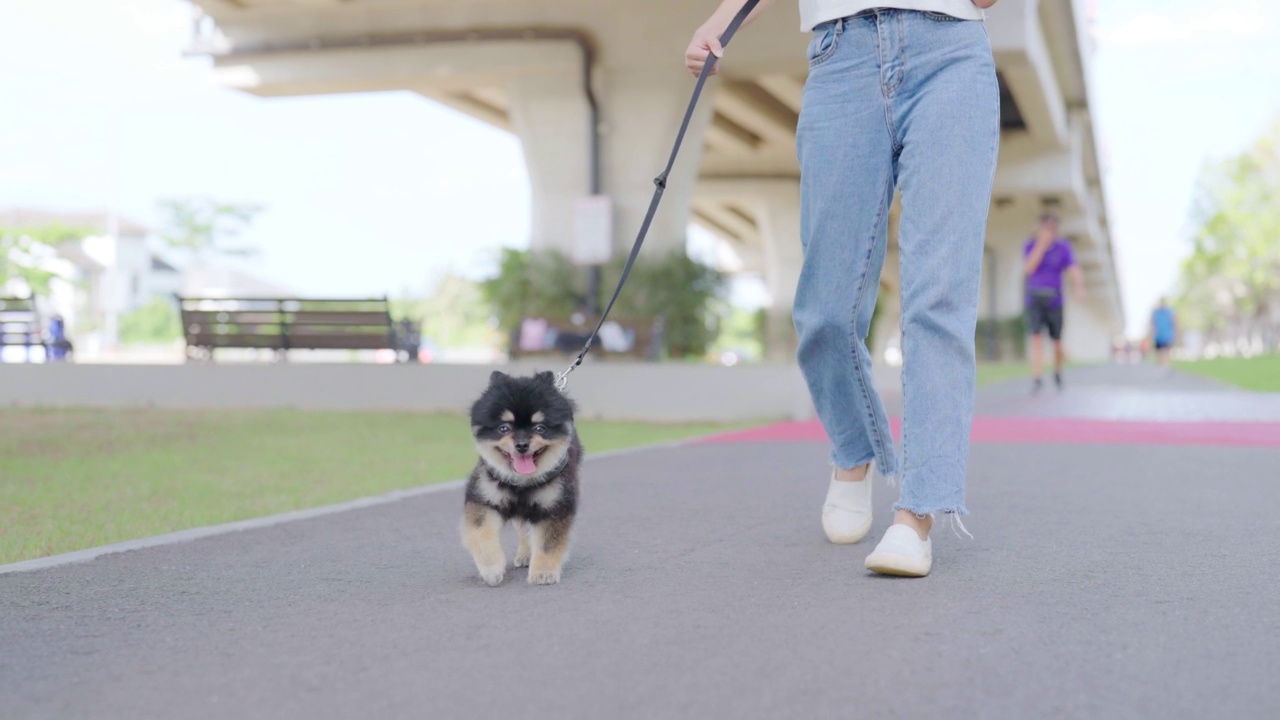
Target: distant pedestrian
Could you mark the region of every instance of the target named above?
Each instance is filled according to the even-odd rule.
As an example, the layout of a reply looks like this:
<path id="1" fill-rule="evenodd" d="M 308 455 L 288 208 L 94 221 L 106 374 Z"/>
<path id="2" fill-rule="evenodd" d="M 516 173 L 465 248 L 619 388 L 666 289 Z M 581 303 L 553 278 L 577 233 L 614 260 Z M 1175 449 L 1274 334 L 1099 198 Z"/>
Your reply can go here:
<path id="1" fill-rule="evenodd" d="M 55 314 L 51 319 L 48 333 L 50 338 L 47 346 L 48 360 L 52 362 L 65 362 L 74 349 L 72 344 L 66 334 L 66 326 L 63 317 L 59 314 Z"/>
<path id="2" fill-rule="evenodd" d="M 1065 357 L 1061 339 L 1064 325 L 1064 307 L 1063 276 L 1068 274 L 1072 278 L 1076 300 L 1083 300 L 1085 294 L 1082 273 L 1075 260 L 1070 243 L 1058 235 L 1058 218 L 1051 214 L 1044 214 L 1041 219 L 1036 235 L 1027 242 L 1024 250 L 1026 282 L 1026 311 L 1028 332 L 1031 336 L 1030 350 L 1034 393 L 1042 389 L 1043 351 L 1042 332 L 1047 331 L 1054 344 L 1054 379 L 1058 390 L 1063 389 L 1062 373 Z"/>
<path id="3" fill-rule="evenodd" d="M 1176 341 L 1177 330 L 1175 312 L 1168 306 L 1166 298 L 1162 297 L 1157 308 L 1153 311 L 1151 319 L 1152 338 L 1156 353 L 1157 363 L 1165 368 L 1169 366 L 1171 348 Z"/>

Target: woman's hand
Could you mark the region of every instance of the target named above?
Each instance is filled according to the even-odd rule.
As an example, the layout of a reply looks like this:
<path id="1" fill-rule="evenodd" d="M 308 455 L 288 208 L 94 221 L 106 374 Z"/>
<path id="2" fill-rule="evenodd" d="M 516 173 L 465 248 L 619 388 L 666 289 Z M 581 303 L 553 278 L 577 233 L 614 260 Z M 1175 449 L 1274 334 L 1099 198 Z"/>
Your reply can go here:
<path id="1" fill-rule="evenodd" d="M 714 15 L 706 24 L 696 30 L 686 51 L 685 58 L 686 66 L 695 78 L 700 75 L 710 55 L 720 59 L 723 55 L 723 50 L 719 38 L 725 28 L 713 26 L 715 19 Z M 715 76 L 719 72 L 718 62 L 717 66 L 712 68 L 711 74 Z"/>
<path id="2" fill-rule="evenodd" d="M 686 66 L 695 77 L 699 76 L 710 56 L 722 59 L 724 50 L 719 39 L 737 14 L 745 4 L 746 0 L 724 0 L 711 16 L 693 35 L 685 55 Z M 772 3 L 772 0 L 759 0 L 757 5 L 744 21 L 743 26 L 751 22 Z M 719 72 L 719 61 L 710 73 L 713 75 Z"/>
<path id="3" fill-rule="evenodd" d="M 989 8 L 995 5 L 998 0 L 972 0 L 973 4 L 979 8 L 984 10 Z"/>

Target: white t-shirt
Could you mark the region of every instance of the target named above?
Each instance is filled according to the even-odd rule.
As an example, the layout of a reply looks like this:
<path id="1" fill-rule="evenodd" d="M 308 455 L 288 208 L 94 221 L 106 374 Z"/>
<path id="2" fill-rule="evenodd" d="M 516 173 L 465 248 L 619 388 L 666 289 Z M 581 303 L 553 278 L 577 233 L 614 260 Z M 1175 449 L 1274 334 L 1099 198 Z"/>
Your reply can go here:
<path id="1" fill-rule="evenodd" d="M 984 12 L 969 0 L 799 0 L 802 31 L 809 32 L 817 25 L 827 21 L 850 16 L 867 9 L 881 7 L 911 10 L 936 12 L 967 20 L 984 20 Z"/>

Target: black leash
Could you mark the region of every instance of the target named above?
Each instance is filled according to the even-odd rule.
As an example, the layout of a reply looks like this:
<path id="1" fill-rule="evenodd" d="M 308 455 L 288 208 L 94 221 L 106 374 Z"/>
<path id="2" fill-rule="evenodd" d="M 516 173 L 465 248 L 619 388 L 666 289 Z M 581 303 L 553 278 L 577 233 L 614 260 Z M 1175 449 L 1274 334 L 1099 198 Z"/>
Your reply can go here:
<path id="1" fill-rule="evenodd" d="M 665 168 L 654 180 L 655 191 L 616 288 L 596 326 L 573 363 L 556 377 L 556 387 L 563 391 L 567 385 L 568 375 L 580 366 L 591 348 L 608 315 L 615 303 L 639 254 L 649 228 L 666 187 L 668 175 L 672 170 L 680 148 L 703 88 L 718 60 L 714 54 L 710 54 L 698 78 Z M 757 4 L 759 0 L 747 0 L 719 38 L 722 48 L 726 47 L 733 36 Z"/>

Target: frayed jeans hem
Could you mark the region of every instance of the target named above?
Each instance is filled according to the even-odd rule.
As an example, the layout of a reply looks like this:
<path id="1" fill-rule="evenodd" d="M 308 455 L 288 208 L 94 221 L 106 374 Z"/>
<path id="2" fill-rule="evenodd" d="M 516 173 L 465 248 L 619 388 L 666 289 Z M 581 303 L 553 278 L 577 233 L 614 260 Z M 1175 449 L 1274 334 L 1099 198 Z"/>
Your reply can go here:
<path id="1" fill-rule="evenodd" d="M 896 502 L 892 507 L 893 510 L 905 510 L 922 517 L 927 515 L 935 517 L 939 515 L 954 514 L 962 516 L 970 514 L 968 510 L 964 506 L 954 507 L 941 507 L 922 510 L 916 507 L 910 507 Z"/>

